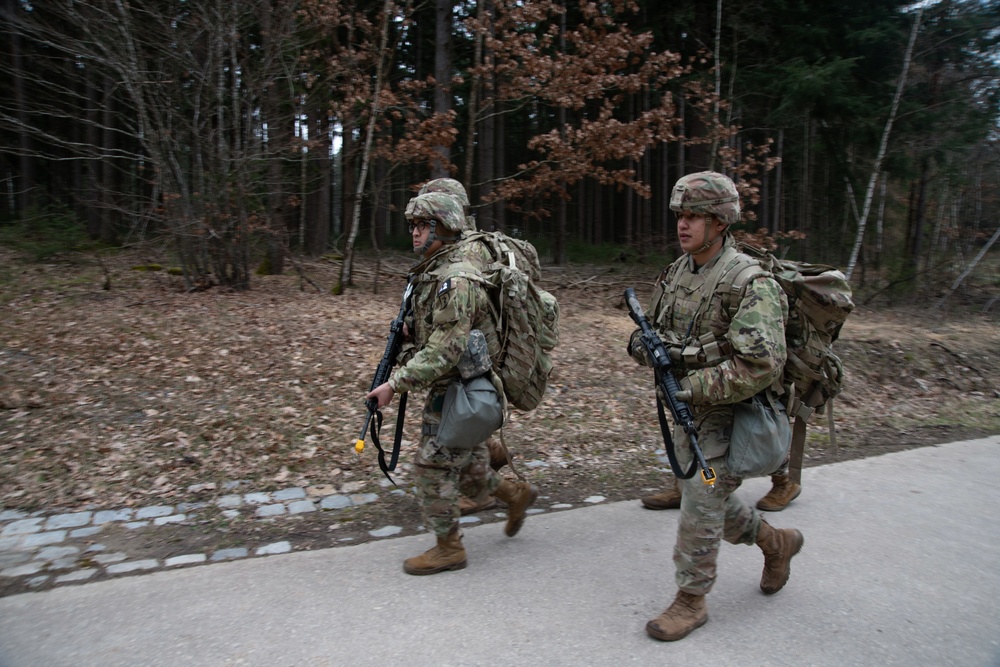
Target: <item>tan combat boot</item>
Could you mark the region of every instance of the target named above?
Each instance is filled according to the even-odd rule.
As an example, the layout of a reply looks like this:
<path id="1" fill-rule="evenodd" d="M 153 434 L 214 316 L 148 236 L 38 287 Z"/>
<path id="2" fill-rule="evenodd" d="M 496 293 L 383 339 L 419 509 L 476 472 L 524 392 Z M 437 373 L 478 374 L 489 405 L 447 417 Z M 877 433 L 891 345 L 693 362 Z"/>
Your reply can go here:
<path id="1" fill-rule="evenodd" d="M 642 497 L 641 502 L 646 509 L 657 510 L 680 509 L 681 493 L 675 481 L 675 483 L 664 490 L 657 493 Z"/>
<path id="2" fill-rule="evenodd" d="M 438 537 L 436 546 L 422 554 L 404 561 L 403 569 L 407 573 L 413 575 L 427 575 L 441 572 L 447 570 L 457 570 L 465 568 L 467 564 L 466 552 L 461 541 L 461 533 L 456 525 L 446 537 Z"/>
<path id="3" fill-rule="evenodd" d="M 801 532 L 795 529 L 777 529 L 772 527 L 762 519 L 756 542 L 764 554 L 765 560 L 763 572 L 759 588 L 766 594 L 772 594 L 780 591 L 789 579 L 791 558 L 800 551 L 804 543 L 804 538 Z"/>
<path id="4" fill-rule="evenodd" d="M 648 509 L 656 510 L 679 509 L 681 501 L 681 495 L 680 486 L 677 478 L 671 476 L 665 489 L 657 493 L 642 497 L 641 502 L 644 507 Z"/>
<path id="5" fill-rule="evenodd" d="M 504 479 L 493 495 L 507 504 L 507 522 L 505 528 L 505 534 L 509 537 L 515 536 L 522 526 L 526 516 L 526 510 L 537 500 L 538 490 L 535 486 L 523 481 L 515 482 Z"/>
<path id="6" fill-rule="evenodd" d="M 684 638 L 694 630 L 707 622 L 708 618 L 707 609 L 704 595 L 694 595 L 679 590 L 674 601 L 662 614 L 647 623 L 646 631 L 651 637 L 663 641 L 674 641 Z"/>
<path id="7" fill-rule="evenodd" d="M 461 515 L 473 514 L 482 511 L 494 508 L 498 505 L 497 499 L 492 496 L 487 496 L 481 503 L 471 498 L 461 496 L 459 500 L 459 506 Z"/>
<path id="8" fill-rule="evenodd" d="M 781 511 L 793 500 L 799 496 L 801 492 L 801 486 L 791 481 L 787 474 L 785 475 L 771 475 L 772 489 L 763 497 L 758 502 L 756 506 L 758 510 L 767 511 Z"/>

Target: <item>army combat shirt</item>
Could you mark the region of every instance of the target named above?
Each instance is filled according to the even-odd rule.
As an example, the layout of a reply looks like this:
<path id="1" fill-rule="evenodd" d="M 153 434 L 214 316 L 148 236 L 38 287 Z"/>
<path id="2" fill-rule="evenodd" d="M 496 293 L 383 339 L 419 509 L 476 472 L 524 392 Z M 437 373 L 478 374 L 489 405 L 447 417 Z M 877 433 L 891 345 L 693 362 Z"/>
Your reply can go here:
<path id="1" fill-rule="evenodd" d="M 491 356 L 498 354 L 499 344 L 490 301 L 479 267 L 479 259 L 474 250 L 462 244 L 454 245 L 449 244 L 414 268 L 412 336 L 415 352 L 390 378 L 389 385 L 398 393 L 429 388 L 447 389 L 448 384 L 460 378 L 456 365 L 467 346 L 470 331 L 474 328 L 483 330 Z"/>
<path id="2" fill-rule="evenodd" d="M 683 255 L 663 273 L 654 290 L 649 320 L 671 352 L 703 346 L 712 341 L 723 343 L 727 354 L 703 363 L 678 364 L 684 386 L 692 391 L 691 405 L 702 436 L 702 447 L 707 458 L 723 455 L 728 447 L 728 436 L 732 421 L 732 404 L 749 398 L 769 387 L 780 377 L 787 356 L 784 328 L 788 315 L 787 297 L 770 274 L 759 275 L 746 284 L 740 294 L 727 293 L 730 287 L 726 280 L 756 259 L 737 251 L 733 239 L 727 234 L 721 251 L 703 266 L 697 267 L 689 254 Z M 630 351 L 637 360 L 649 365 L 637 336 L 633 335 Z"/>

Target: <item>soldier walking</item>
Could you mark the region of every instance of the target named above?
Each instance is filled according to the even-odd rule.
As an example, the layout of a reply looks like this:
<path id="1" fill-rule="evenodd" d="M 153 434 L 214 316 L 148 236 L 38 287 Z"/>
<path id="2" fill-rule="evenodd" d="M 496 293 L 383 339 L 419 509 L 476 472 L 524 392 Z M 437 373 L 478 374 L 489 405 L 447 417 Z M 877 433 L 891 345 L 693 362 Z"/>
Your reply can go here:
<path id="1" fill-rule="evenodd" d="M 422 259 L 414 269 L 413 316 L 405 325 L 411 344 L 404 353 L 408 358 L 385 383 L 372 390 L 365 399 L 375 398 L 380 408 L 389 404 L 396 393 L 427 389 L 422 416 L 422 435 L 415 461 L 416 491 L 425 524 L 436 536 L 437 544 L 427 552 L 404 561 L 404 572 L 415 575 L 425 575 L 467 567 L 467 555 L 461 539 L 459 499 L 462 494 L 476 500 L 493 495 L 508 505 L 505 533 L 512 537 L 521 529 L 527 510 L 537 498 L 538 490 L 530 483 L 509 481 L 490 468 L 490 455 L 485 441 L 469 447 L 439 447 L 436 436 L 448 387 L 461 378 L 457 366 L 468 345 L 471 330 L 478 329 L 484 334 L 490 355 L 498 355 L 500 345 L 487 291 L 479 280 L 478 263 L 466 256 L 471 250 L 457 244 L 468 225 L 462 208 L 449 194 L 427 193 L 413 198 L 405 208 L 414 250 Z M 491 369 L 491 379 L 501 397 L 504 389 Z"/>
<path id="2" fill-rule="evenodd" d="M 787 298 L 769 273 L 749 280 L 740 294 L 726 296 L 738 301 L 735 310 L 723 303 L 723 290 L 717 289 L 723 277 L 755 261 L 737 250 L 727 228 L 740 219 L 739 195 L 732 180 L 717 172 L 702 172 L 682 177 L 671 192 L 670 208 L 678 214 L 677 229 L 683 255 L 659 276 L 653 295 L 648 318 L 667 348 L 686 348 L 712 339 L 724 353 L 703 364 L 686 360 L 676 365 L 680 388 L 675 397 L 691 405 L 704 454 L 717 476 L 713 489 L 696 476 L 679 482 L 678 503 L 681 513 L 673 556 L 678 591 L 672 605 L 645 626 L 648 634 L 661 641 L 679 640 L 708 621 L 706 598 L 714 583 L 720 541 L 760 546 L 765 560 L 759 588 L 767 595 L 780 591 L 789 578 L 791 558 L 801 550 L 804 540 L 799 530 L 772 528 L 755 509 L 733 495 L 743 480 L 728 471 L 725 460 L 734 419 L 733 404 L 770 391 L 781 375 L 786 356 L 784 325 L 788 315 Z M 640 364 L 651 365 L 637 329 L 630 340 L 629 353 Z M 676 455 L 684 467 L 691 463 L 691 452 L 681 446 Z M 686 435 L 675 427 L 675 441 L 684 443 Z"/>
<path id="3" fill-rule="evenodd" d="M 465 187 L 457 180 L 450 178 L 438 178 L 427 182 L 418 190 L 418 195 L 430 193 L 440 193 L 452 196 L 462 208 L 465 218 L 466 230 L 474 232 L 477 228 L 475 216 L 470 213 L 471 204 Z M 490 455 L 490 464 L 493 470 L 499 471 L 508 464 L 508 453 L 506 447 L 498 438 L 490 436 L 486 442 Z M 497 498 L 488 495 L 479 500 L 461 496 L 460 501 L 460 511 L 462 515 L 472 514 L 491 509 L 497 507 Z M 475 252 L 471 251 L 466 259 L 475 261 Z"/>

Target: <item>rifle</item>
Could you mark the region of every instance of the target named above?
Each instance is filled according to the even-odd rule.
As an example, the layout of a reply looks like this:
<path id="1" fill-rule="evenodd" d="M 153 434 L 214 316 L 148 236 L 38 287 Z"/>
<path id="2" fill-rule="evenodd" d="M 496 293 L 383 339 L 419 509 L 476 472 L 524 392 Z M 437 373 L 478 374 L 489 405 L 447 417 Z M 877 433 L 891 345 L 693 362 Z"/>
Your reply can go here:
<path id="1" fill-rule="evenodd" d="M 669 461 L 675 476 L 680 479 L 690 479 L 700 466 L 702 479 L 705 484 L 714 487 L 716 475 L 713 469 L 708 466 L 698 442 L 697 430 L 691 410 L 687 403 L 676 399 L 675 392 L 682 390 L 671 370 L 671 358 L 662 341 L 650 325 L 632 288 L 626 288 L 624 295 L 631 318 L 642 330 L 641 341 L 648 353 L 654 369 L 655 384 L 660 390 L 657 396 L 657 405 L 661 431 Z M 666 421 L 663 405 L 663 398 L 667 403 L 674 423 L 680 425 L 688 437 L 690 450 L 696 459 L 685 473 L 676 457 L 669 426 Z"/>
<path id="2" fill-rule="evenodd" d="M 363 452 L 365 445 L 365 438 L 374 417 L 376 423 L 371 429 L 372 441 L 378 451 L 378 459 L 379 467 L 388 479 L 395 485 L 389 473 L 395 469 L 399 455 L 408 392 L 403 392 L 400 397 L 397 413 L 397 421 L 392 452 L 390 462 L 386 464 L 384 451 L 379 440 L 379 435 L 383 421 L 383 414 L 378 408 L 376 398 L 368 399 L 365 403 L 367 411 L 360 434 L 355 443 L 355 449 L 358 454 Z M 404 319 L 410 309 L 410 301 L 413 289 L 412 277 L 404 290 L 401 306 L 398 315 L 390 324 L 390 330 L 384 352 L 375 372 L 369 392 L 388 381 L 404 338 Z"/>

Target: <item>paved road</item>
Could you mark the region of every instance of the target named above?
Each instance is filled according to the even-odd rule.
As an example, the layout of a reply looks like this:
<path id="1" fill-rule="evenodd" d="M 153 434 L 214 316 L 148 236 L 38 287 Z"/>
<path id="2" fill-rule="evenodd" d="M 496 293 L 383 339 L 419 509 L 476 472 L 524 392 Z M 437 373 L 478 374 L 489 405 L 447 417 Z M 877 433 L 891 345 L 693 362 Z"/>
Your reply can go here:
<path id="1" fill-rule="evenodd" d="M 671 555 L 677 513 L 644 511 L 633 501 L 530 517 L 520 535 L 508 540 L 497 523 L 465 529 L 471 565 L 463 571 L 414 578 L 401 572 L 401 560 L 430 546 L 426 534 L 358 545 L 169 571 L 0 598 L 0 667 L 210 665 L 315 666 L 326 665 L 481 665 L 490 667 L 544 665 L 857 665 L 1000 666 L 1000 436 L 806 469 L 803 495 L 784 512 L 771 516 L 774 525 L 800 527 L 807 538 L 803 552 L 794 560 L 790 584 L 776 596 L 764 596 L 757 588 L 763 558 L 756 547 L 723 545 L 718 583 L 709 598 L 710 623 L 681 642 L 666 644 L 649 639 L 642 628 L 674 597 Z M 752 501 L 767 491 L 766 480 L 749 480 L 739 492 Z"/>

